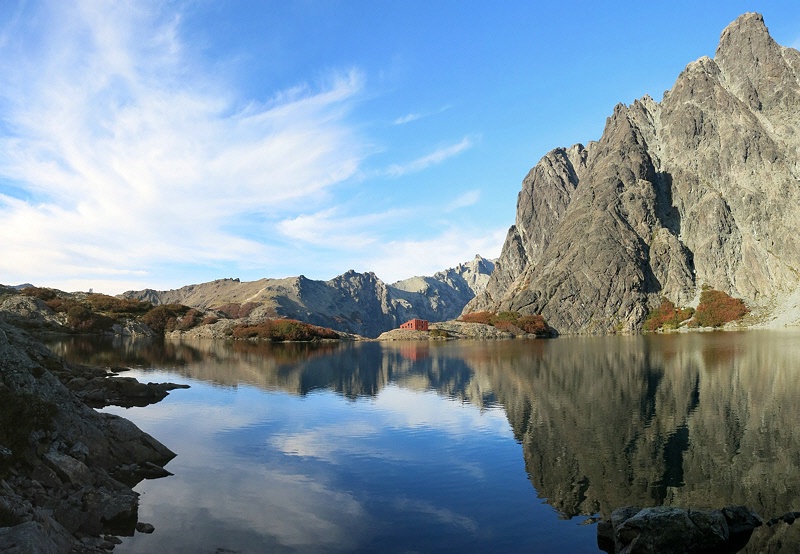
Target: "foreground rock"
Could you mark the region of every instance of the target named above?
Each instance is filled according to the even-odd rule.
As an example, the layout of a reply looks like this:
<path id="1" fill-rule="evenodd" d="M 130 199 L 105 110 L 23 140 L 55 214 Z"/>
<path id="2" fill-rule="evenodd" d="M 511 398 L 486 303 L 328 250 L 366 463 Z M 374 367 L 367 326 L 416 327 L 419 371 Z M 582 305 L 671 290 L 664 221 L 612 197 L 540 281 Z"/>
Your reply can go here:
<path id="1" fill-rule="evenodd" d="M 800 51 L 778 45 L 771 37 L 760 14 L 744 14 L 723 31 L 714 59 L 704 57 L 688 65 L 659 103 L 648 97 L 615 108 L 598 143 L 556 149 L 544 156 L 523 180 L 516 216 L 487 287 L 465 308 L 465 312 L 509 310 L 542 315 L 560 333 L 603 333 L 639 331 L 647 315 L 665 296 L 677 306 L 695 305 L 704 284 L 743 300 L 755 313 L 749 324 L 799 323 L 800 249 L 800 196 L 798 164 L 800 153 Z"/>
<path id="2" fill-rule="evenodd" d="M 142 383 L 131 377 L 118 376 L 118 371 L 125 371 L 125 368 L 116 368 L 116 371 L 102 368 L 70 364 L 60 364 L 56 361 L 49 370 L 81 400 L 92 408 L 100 408 L 112 405 L 124 407 L 143 407 L 163 400 L 174 389 L 188 388 L 190 386 L 172 383 Z"/>
<path id="3" fill-rule="evenodd" d="M 737 552 L 747 544 L 755 528 L 762 525 L 761 517 L 744 506 L 732 506 L 717 510 L 688 510 L 671 507 L 654 507 L 650 508 L 626 507 L 614 510 L 610 521 L 604 521 L 598 524 L 598 546 L 606 552 L 620 554 L 653 553 L 667 554 L 696 553 L 714 553 Z"/>
<path id="4" fill-rule="evenodd" d="M 115 415 L 99 413 L 89 407 L 67 388 L 53 372 L 65 379 L 70 370 L 46 348 L 24 332 L 8 324 L 0 322 L 0 527 L 0 551 L 37 552 L 100 552 L 113 549 L 117 535 L 133 535 L 137 524 L 138 496 L 131 488 L 143 478 L 169 475 L 163 467 L 175 454 L 130 422 Z"/>

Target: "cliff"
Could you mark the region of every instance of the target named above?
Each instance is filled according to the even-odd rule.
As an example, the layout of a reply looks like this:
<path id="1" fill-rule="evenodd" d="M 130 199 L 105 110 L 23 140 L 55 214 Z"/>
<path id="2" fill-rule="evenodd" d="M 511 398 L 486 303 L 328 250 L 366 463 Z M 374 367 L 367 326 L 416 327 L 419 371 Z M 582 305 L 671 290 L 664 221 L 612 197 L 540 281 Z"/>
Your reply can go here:
<path id="1" fill-rule="evenodd" d="M 724 29 L 714 59 L 704 57 L 688 65 L 660 103 L 646 96 L 630 105 L 616 105 L 598 142 L 552 150 L 525 177 L 518 197 L 516 218 L 487 286 L 466 307 L 464 312 L 515 310 L 525 314 L 540 313 L 560 333 L 601 333 L 639 330 L 649 311 L 665 296 L 677 305 L 694 305 L 704 284 L 742 298 L 764 322 L 777 318 L 795 324 L 800 318 L 796 291 L 800 280 L 800 188 L 797 181 L 800 174 L 800 51 L 780 46 L 771 38 L 761 16 L 749 12 Z"/>

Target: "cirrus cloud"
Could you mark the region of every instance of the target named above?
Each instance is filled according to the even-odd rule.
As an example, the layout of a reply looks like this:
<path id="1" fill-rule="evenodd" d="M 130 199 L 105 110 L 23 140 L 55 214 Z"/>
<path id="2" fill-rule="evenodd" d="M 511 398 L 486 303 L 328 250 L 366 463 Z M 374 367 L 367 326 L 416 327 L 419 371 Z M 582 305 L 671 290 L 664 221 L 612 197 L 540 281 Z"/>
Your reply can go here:
<path id="1" fill-rule="evenodd" d="M 225 263 L 237 259 L 271 255 L 266 242 L 236 232 L 237 221 L 253 213 L 275 214 L 298 204 L 308 205 L 323 198 L 328 188 L 354 175 L 364 154 L 364 143 L 346 117 L 363 88 L 363 75 L 356 69 L 333 74 L 316 86 L 303 84 L 273 93 L 265 100 L 242 98 L 199 68 L 181 38 L 181 13 L 166 13 L 154 3 L 126 2 L 114 3 L 81 2 L 46 6 L 28 17 L 16 17 L 1 32 L 0 67 L 6 83 L 0 92 L 0 195 L 0 238 L 5 248 L 0 268 L 4 281 L 45 280 L 61 284 L 89 278 L 95 281 L 126 274 L 136 283 L 165 263 Z"/>

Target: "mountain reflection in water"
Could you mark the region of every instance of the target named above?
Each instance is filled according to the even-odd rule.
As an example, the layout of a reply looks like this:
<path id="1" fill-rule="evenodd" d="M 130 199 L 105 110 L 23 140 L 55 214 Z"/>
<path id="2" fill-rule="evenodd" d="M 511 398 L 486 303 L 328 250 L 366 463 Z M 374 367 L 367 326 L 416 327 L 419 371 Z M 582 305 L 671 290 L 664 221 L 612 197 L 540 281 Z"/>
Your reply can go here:
<path id="1" fill-rule="evenodd" d="M 558 512 L 535 514 L 537 530 L 522 533 L 537 533 L 549 526 L 554 534 L 582 533 L 580 541 L 569 548 L 594 549 L 584 527 L 558 527 L 558 520 L 599 514 L 607 518 L 615 508 L 626 505 L 669 505 L 698 508 L 712 508 L 744 503 L 767 518 L 800 508 L 800 430 L 796 419 L 800 411 L 800 331 L 751 331 L 628 337 L 561 338 L 555 340 L 424 343 L 288 344 L 279 345 L 218 341 L 91 344 L 79 339 L 55 342 L 50 347 L 68 359 L 97 365 L 138 367 L 146 374 L 150 368 L 225 388 L 246 385 L 303 399 L 316 391 L 333 391 L 351 403 L 378 398 L 384 392 L 411 391 L 402 398 L 412 404 L 402 408 L 411 413 L 430 394 L 478 407 L 480 413 L 500 410 L 509 421 L 534 492 Z M 427 513 L 430 518 L 443 518 L 468 534 L 478 534 L 483 522 L 416 499 L 399 488 L 393 491 L 394 509 Z M 431 538 L 419 537 L 406 543 L 348 542 L 346 528 L 340 540 L 316 545 L 329 549 L 442 547 Z M 787 525 L 755 534 L 747 550 L 767 551 L 779 542 L 798 544 L 798 530 Z M 349 496 L 330 491 L 327 500 L 358 519 L 359 504 Z M 469 497 L 476 484 L 466 476 L 453 486 Z M 361 449 L 380 446 L 374 436 L 359 446 L 349 442 L 355 459 Z M 169 437 L 159 435 L 153 417 L 145 428 L 172 448 Z M 420 532 L 413 524 L 398 524 L 397 534 Z M 511 504 L 494 506 L 495 511 L 534 509 Z M 499 536 L 484 537 L 485 545 L 501 544 Z M 402 482 L 403 460 L 392 472 Z M 230 428 L 229 447 L 236 449 L 234 428 Z M 348 425 L 357 426 L 358 417 L 374 417 L 368 413 L 348 420 Z M 179 403 L 182 390 L 168 398 Z M 295 444 L 297 452 L 312 445 Z M 305 485 L 324 488 L 322 481 Z M 488 448 L 485 444 L 472 446 L 478 451 Z M 286 485 L 283 494 L 297 494 Z M 486 466 L 490 472 L 508 470 Z"/>

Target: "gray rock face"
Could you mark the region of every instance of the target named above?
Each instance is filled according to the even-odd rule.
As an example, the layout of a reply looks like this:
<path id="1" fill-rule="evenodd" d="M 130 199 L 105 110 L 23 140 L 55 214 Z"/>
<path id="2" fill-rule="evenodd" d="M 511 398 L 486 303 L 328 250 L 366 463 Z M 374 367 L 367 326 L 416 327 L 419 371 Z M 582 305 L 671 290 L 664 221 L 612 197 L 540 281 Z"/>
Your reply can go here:
<path id="1" fill-rule="evenodd" d="M 0 550 L 7 552 L 106 552 L 106 542 L 99 536 L 108 532 L 133 534 L 138 512 L 138 494 L 130 488 L 146 477 L 164 475 L 163 465 L 175 456 L 170 450 L 129 421 L 117 416 L 96 412 L 73 395 L 53 373 L 70 371 L 66 365 L 40 343 L 19 329 L 0 320 L 0 443 L 0 474 Z"/>
<path id="2" fill-rule="evenodd" d="M 388 285 L 371 272 L 359 273 L 351 270 L 328 281 L 310 280 L 303 276 L 281 279 L 266 279 L 250 282 L 241 282 L 237 279 L 225 279 L 163 292 L 150 290 L 125 292 L 124 297 L 148 301 L 156 304 L 177 303 L 205 309 L 220 307 L 228 303 L 252 303 L 255 307 L 248 318 L 254 321 L 266 317 L 287 317 L 340 331 L 373 337 L 394 328 L 411 318 L 441 321 L 457 317 L 468 302 L 485 287 L 494 268 L 494 263 L 477 255 L 472 261 L 438 273 L 431 277 L 414 277 Z"/>
<path id="3" fill-rule="evenodd" d="M 704 284 L 725 291 L 766 315 L 796 290 L 800 280 L 800 186 L 800 52 L 774 43 L 760 14 L 744 14 L 724 30 L 714 59 L 702 58 L 688 65 L 659 104 L 647 96 L 629 106 L 617 105 L 599 142 L 550 151 L 527 175 L 519 195 L 515 225 L 511 227 L 496 270 L 485 290 L 467 305 L 464 312 L 510 310 L 541 314 L 561 333 L 598 333 L 639 330 L 649 310 L 665 296 L 678 305 L 691 304 Z"/>

